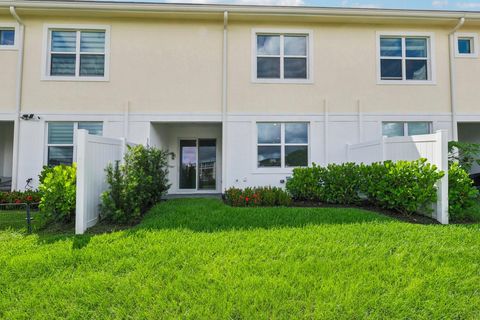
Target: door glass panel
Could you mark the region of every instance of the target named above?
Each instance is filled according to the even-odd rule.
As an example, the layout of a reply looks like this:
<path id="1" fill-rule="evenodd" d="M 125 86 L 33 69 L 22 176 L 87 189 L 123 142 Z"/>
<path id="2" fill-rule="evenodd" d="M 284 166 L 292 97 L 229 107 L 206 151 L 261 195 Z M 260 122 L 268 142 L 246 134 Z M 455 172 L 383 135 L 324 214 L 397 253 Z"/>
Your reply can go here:
<path id="1" fill-rule="evenodd" d="M 196 189 L 196 182 L 197 160 L 197 151 L 196 140 L 180 140 L 180 183 L 179 185 L 180 189 Z"/>
<path id="2" fill-rule="evenodd" d="M 198 189 L 209 190 L 216 190 L 216 139 L 200 139 L 199 141 L 198 154 L 199 170 Z"/>

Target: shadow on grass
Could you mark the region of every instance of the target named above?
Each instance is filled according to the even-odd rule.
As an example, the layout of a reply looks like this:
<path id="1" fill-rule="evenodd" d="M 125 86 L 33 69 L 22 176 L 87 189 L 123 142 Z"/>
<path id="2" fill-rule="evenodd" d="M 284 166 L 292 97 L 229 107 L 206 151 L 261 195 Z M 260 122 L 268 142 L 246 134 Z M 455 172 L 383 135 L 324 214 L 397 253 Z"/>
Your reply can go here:
<path id="1" fill-rule="evenodd" d="M 233 208 L 225 205 L 220 199 L 174 199 L 159 204 L 147 213 L 143 220 L 135 229 L 154 229 L 158 230 L 171 229 L 186 229 L 198 232 L 209 232 L 233 230 L 288 228 L 303 227 L 309 225 L 331 225 L 376 222 L 388 222 L 394 220 L 383 215 L 370 211 L 353 208 L 300 208 L 296 207 L 282 208 Z"/>
<path id="2" fill-rule="evenodd" d="M 81 249 L 87 246 L 92 236 L 119 231 L 125 231 L 126 237 L 141 230 L 188 230 L 196 232 L 213 232 L 239 230 L 291 228 L 299 228 L 311 225 L 334 225 L 364 223 L 382 223 L 395 221 L 395 219 L 371 211 L 354 208 L 303 208 L 299 207 L 251 208 L 235 208 L 225 205 L 220 199 L 202 198 L 191 198 L 189 199 L 174 199 L 162 202 L 150 210 L 139 224 L 135 226 L 123 226 L 101 223 L 87 230 L 86 234 L 77 236 L 74 233 L 74 225 L 54 225 L 37 232 L 39 243 L 51 243 L 73 238 L 72 249 Z"/>

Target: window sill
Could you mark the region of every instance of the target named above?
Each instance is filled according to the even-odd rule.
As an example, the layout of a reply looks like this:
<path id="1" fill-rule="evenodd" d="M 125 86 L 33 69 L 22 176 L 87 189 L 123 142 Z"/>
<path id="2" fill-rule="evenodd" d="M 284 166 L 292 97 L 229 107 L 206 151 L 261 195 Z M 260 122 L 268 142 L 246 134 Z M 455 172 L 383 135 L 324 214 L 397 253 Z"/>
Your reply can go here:
<path id="1" fill-rule="evenodd" d="M 412 85 L 429 86 L 433 86 L 437 84 L 436 81 L 430 80 L 426 81 L 416 80 L 377 80 L 377 85 L 408 85 L 406 86 Z"/>
<path id="2" fill-rule="evenodd" d="M 71 82 L 109 82 L 109 77 L 72 77 L 52 76 L 45 76 L 41 78 L 41 81 L 46 81 Z"/>
<path id="3" fill-rule="evenodd" d="M 479 57 L 479 55 L 474 53 L 475 54 L 462 54 L 456 53 L 455 56 L 455 58 L 464 59 L 475 59 Z"/>
<path id="4" fill-rule="evenodd" d="M 314 83 L 313 79 L 252 79 L 252 83 L 257 84 L 308 84 L 312 84 Z"/>
<path id="5" fill-rule="evenodd" d="M 15 45 L 0 45 L 0 51 L 18 51 L 18 47 Z"/>
<path id="6" fill-rule="evenodd" d="M 273 174 L 292 175 L 294 169 L 297 168 L 307 168 L 305 167 L 292 167 L 284 168 L 273 167 L 269 168 L 255 168 L 252 173 L 252 174 L 256 175 L 265 174 Z"/>

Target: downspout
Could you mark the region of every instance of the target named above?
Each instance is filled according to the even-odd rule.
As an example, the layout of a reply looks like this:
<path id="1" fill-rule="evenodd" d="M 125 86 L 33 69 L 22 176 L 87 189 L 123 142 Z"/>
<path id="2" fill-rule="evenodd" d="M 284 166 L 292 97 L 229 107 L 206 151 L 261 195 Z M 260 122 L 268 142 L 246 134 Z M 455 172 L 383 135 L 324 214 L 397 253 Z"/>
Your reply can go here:
<path id="1" fill-rule="evenodd" d="M 22 98 L 23 69 L 24 51 L 24 31 L 25 27 L 23 22 L 17 13 L 14 6 L 10 6 L 10 12 L 13 17 L 19 25 L 19 34 L 17 38 L 18 42 L 17 74 L 16 81 L 16 93 L 15 102 L 16 106 L 14 124 L 14 136 L 13 157 L 12 180 L 12 190 L 17 190 L 18 188 L 19 147 L 20 129 L 20 117 Z"/>
<path id="2" fill-rule="evenodd" d="M 228 99 L 227 101 L 228 81 L 228 11 L 224 11 L 223 22 L 223 42 L 222 65 L 222 184 L 221 182 L 222 193 L 226 190 L 227 177 L 227 115 L 227 107 Z"/>
<path id="3" fill-rule="evenodd" d="M 452 135 L 453 141 L 458 141 L 458 127 L 457 120 L 456 97 L 456 79 L 455 56 L 455 52 L 454 33 L 458 30 L 464 25 L 465 21 L 465 17 L 461 17 L 456 26 L 450 31 L 449 36 L 449 56 L 450 78 L 450 95 L 451 111 L 452 131 Z"/>

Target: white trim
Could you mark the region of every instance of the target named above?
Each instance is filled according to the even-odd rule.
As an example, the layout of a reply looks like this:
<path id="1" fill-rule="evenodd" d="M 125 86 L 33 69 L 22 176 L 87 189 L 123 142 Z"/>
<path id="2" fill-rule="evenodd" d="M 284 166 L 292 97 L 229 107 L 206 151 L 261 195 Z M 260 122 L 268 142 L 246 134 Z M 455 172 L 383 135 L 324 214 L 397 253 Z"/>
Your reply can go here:
<path id="1" fill-rule="evenodd" d="M 20 40 L 19 35 L 19 24 L 17 23 L 10 23 L 0 22 L 0 30 L 8 30 L 13 28 L 14 30 L 14 44 L 12 45 L 0 45 L 0 50 L 7 50 L 5 51 L 12 50 L 18 50 L 19 46 L 18 45 Z"/>
<path id="2" fill-rule="evenodd" d="M 376 31 L 376 62 L 377 70 L 376 74 L 377 78 L 377 85 L 436 85 L 436 63 L 435 54 L 435 32 L 416 32 L 394 31 Z M 403 46 L 402 53 L 402 57 L 397 59 L 402 59 L 403 76 L 404 80 L 381 80 L 381 71 L 380 38 L 383 36 L 393 36 L 402 37 L 402 42 Z M 405 63 L 406 58 L 405 53 L 406 48 L 405 43 L 405 37 L 422 37 L 427 38 L 427 52 L 428 80 L 406 80 Z M 425 58 L 420 59 L 425 61 Z"/>
<path id="3" fill-rule="evenodd" d="M 314 43 L 313 38 L 314 34 L 312 29 L 294 29 L 272 28 L 251 28 L 251 82 L 254 83 L 279 84 L 313 84 L 314 82 L 313 66 L 314 60 L 314 48 L 313 50 Z M 257 78 L 257 34 L 263 34 L 280 35 L 280 49 L 281 53 L 278 57 L 280 58 L 280 71 L 281 75 L 279 79 L 261 79 Z M 284 79 L 283 75 L 284 71 L 283 65 L 284 63 L 284 47 L 283 40 L 285 35 L 303 35 L 307 37 L 307 54 L 306 58 L 307 64 L 307 79 Z"/>
<path id="4" fill-rule="evenodd" d="M 478 58 L 479 54 L 478 41 L 478 34 L 476 33 L 461 33 L 455 32 L 454 36 L 455 58 Z M 458 41 L 461 38 L 467 38 L 471 39 L 472 43 L 471 44 L 473 48 L 473 49 L 472 53 L 467 54 L 463 54 L 459 52 Z"/>
<path id="5" fill-rule="evenodd" d="M 107 25 L 71 24 L 44 24 L 42 53 L 41 74 L 41 81 L 69 81 L 104 82 L 109 81 L 110 61 L 110 39 L 111 27 Z M 64 30 L 81 32 L 82 31 L 104 31 L 105 35 L 104 68 L 104 77 L 86 77 L 78 75 L 80 66 L 79 62 L 80 56 L 80 46 L 79 44 L 80 38 L 77 33 L 77 46 L 75 54 L 77 59 L 76 66 L 76 76 L 50 76 L 49 70 L 50 68 L 50 60 L 51 56 L 50 51 L 50 45 L 51 31 L 54 30 Z"/>

